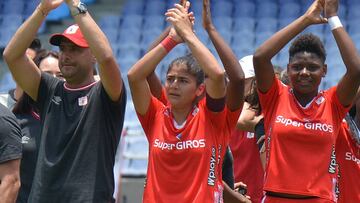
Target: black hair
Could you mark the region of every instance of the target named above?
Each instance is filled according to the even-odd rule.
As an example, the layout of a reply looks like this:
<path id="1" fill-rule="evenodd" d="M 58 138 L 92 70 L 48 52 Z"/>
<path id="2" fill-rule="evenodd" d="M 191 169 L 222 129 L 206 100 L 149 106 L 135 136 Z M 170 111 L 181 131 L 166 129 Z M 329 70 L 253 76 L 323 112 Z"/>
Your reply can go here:
<path id="1" fill-rule="evenodd" d="M 34 102 L 30 96 L 24 92 L 23 93 L 16 103 L 12 111 L 13 111 L 14 114 L 29 114 L 33 109 L 35 112 L 39 112 L 34 108 Z M 42 60 L 50 56 L 55 58 L 59 58 L 59 56 L 58 52 L 46 50 L 47 49 L 42 49 L 38 51 L 34 59 L 33 60 L 35 64 L 39 67 Z"/>
<path id="2" fill-rule="evenodd" d="M 174 65 L 184 64 L 187 68 L 188 73 L 192 75 L 196 78 L 196 82 L 198 86 L 204 82 L 205 75 L 203 71 L 197 61 L 193 56 L 192 54 L 190 54 L 177 58 L 170 63 L 167 73 L 171 70 Z"/>
<path id="3" fill-rule="evenodd" d="M 289 61 L 291 61 L 295 54 L 299 53 L 300 52 L 307 52 L 316 54 L 322 61 L 323 62 L 325 62 L 326 58 L 326 52 L 324 48 L 324 46 L 319 37 L 311 33 L 307 33 L 299 36 L 292 42 L 290 47 L 289 50 Z"/>
<path id="4" fill-rule="evenodd" d="M 31 43 L 29 47 L 31 49 L 32 49 L 37 52 L 38 51 L 40 50 L 42 45 L 41 46 L 41 41 L 37 38 L 35 38 Z"/>

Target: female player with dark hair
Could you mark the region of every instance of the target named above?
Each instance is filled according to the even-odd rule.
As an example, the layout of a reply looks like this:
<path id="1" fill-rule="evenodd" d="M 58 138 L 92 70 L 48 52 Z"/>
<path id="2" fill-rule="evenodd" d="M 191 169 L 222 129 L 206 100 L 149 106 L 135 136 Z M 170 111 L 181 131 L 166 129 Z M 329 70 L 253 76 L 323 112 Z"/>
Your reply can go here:
<path id="1" fill-rule="evenodd" d="M 231 130 L 235 127 L 241 108 L 231 111 L 225 106 L 225 79 L 223 71 L 212 54 L 199 40 L 193 32 L 191 23 L 188 17 L 187 9 L 177 3 L 175 7 L 166 13 L 167 19 L 174 26 L 167 37 L 157 46 L 148 53 L 131 68 L 128 74 L 129 82 L 135 108 L 148 140 L 150 144 L 148 170 L 143 202 L 222 202 L 222 191 L 221 168 L 225 151 Z M 184 56 L 173 61 L 169 66 L 166 78 L 165 87 L 166 94 L 169 104 L 165 105 L 156 98 L 152 96 L 146 79 L 155 69 L 160 62 L 175 45 L 181 42 L 185 42 L 191 51 L 193 56 Z M 203 70 L 208 77 L 205 90 Z M 206 98 L 199 100 L 204 91 L 206 91 Z M 189 8 L 189 1 L 185 7 Z"/>
<path id="2" fill-rule="evenodd" d="M 275 34 L 261 45 L 256 51 L 253 59 L 260 101 L 265 120 L 266 150 L 267 161 L 264 188 L 266 195 L 263 202 L 303 202 L 320 203 L 335 202 L 336 166 L 334 147 L 341 123 L 353 100 L 360 83 L 360 60 L 355 47 L 349 36 L 346 32 L 337 16 L 338 6 L 338 0 L 315 0 L 305 14 Z M 318 91 L 321 80 L 327 72 L 327 67 L 325 63 L 326 54 L 323 45 L 317 36 L 310 34 L 302 35 L 294 40 L 289 51 L 289 63 L 287 67 L 287 71 L 290 81 L 291 87 L 284 85 L 275 77 L 271 60 L 288 42 L 307 27 L 313 24 L 317 24 L 329 22 L 334 37 L 340 50 L 347 71 L 336 87 L 331 88 L 325 91 Z M 324 11 L 326 19 L 320 15 Z"/>
<path id="3" fill-rule="evenodd" d="M 39 113 L 35 107 L 34 102 L 29 95 L 23 92 L 21 96 L 13 108 L 13 112 L 18 120 L 21 128 L 22 134 L 22 138 L 23 154 L 20 165 L 20 172 L 21 186 L 18 195 L 17 199 L 17 203 L 27 202 L 30 193 L 34 175 L 35 175 L 35 170 L 38 152 L 40 141 L 40 129 L 41 129 Z M 58 59 L 59 57 L 57 52 L 41 49 L 43 50 L 39 50 L 33 60 L 39 69 L 43 72 L 49 73 L 55 77 L 61 78 L 60 70 L 58 64 Z"/>

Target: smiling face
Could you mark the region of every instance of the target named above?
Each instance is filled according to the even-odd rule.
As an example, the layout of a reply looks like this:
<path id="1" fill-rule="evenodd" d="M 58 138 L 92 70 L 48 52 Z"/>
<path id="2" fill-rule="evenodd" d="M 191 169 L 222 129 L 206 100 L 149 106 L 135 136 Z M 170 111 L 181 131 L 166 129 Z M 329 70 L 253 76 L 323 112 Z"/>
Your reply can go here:
<path id="1" fill-rule="evenodd" d="M 318 91 L 319 86 L 322 79 L 326 74 L 327 68 L 320 57 L 319 57 L 314 53 L 310 53 L 305 51 L 303 52 L 298 52 L 291 58 L 289 63 L 287 67 L 287 72 L 293 88 L 297 93 L 301 94 L 312 95 L 316 95 Z"/>
<path id="2" fill-rule="evenodd" d="M 204 84 L 197 85 L 196 77 L 188 72 L 188 69 L 185 64 L 179 63 L 175 63 L 170 68 L 168 72 L 166 77 L 165 88 L 168 100 L 173 108 L 188 108 L 192 106 L 194 101 L 197 97 L 201 95 L 204 90 Z"/>

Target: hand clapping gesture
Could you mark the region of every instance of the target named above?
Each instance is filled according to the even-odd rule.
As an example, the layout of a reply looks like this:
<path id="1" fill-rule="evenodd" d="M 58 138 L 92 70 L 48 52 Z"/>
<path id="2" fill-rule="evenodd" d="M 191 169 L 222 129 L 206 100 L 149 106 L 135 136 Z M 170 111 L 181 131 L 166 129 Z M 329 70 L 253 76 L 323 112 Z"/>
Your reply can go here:
<path id="1" fill-rule="evenodd" d="M 193 23 L 194 19 L 193 15 L 189 15 L 188 10 L 190 6 L 190 2 L 186 1 L 185 7 L 179 4 L 175 4 L 175 7 L 168 10 L 165 14 L 167 16 L 166 20 L 172 24 L 173 26 L 170 31 L 169 36 L 171 36 L 174 40 L 178 42 L 182 42 L 184 41 L 184 37 L 193 34 Z"/>
<path id="2" fill-rule="evenodd" d="M 309 8 L 304 15 L 305 18 L 310 25 L 313 24 L 318 24 L 327 23 L 327 19 L 322 16 L 323 11 L 324 13 L 325 4 L 325 0 L 315 0 L 314 2 Z"/>

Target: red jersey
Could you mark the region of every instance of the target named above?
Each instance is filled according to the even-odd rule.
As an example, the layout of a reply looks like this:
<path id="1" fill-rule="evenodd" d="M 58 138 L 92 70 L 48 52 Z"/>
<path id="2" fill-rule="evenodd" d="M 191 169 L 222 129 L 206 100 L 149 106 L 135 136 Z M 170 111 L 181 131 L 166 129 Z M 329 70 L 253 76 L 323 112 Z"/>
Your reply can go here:
<path id="1" fill-rule="evenodd" d="M 148 111 L 144 116 L 138 115 L 140 121 L 149 142 L 149 156 L 147 174 L 147 178 L 144 191 L 143 202 L 169 203 L 170 202 L 198 203 L 209 202 L 222 202 L 222 182 L 221 171 L 223 159 L 232 129 L 234 129 L 241 110 L 231 112 L 226 108 L 221 112 L 215 113 L 210 111 L 206 106 L 206 99 L 202 99 L 189 115 L 185 124 L 181 129 L 175 128 L 174 123 L 170 108 L 166 106 L 154 97 L 152 97 Z"/>
<path id="2" fill-rule="evenodd" d="M 229 144 L 233 155 L 234 161 L 234 172 L 235 182 L 243 181 L 247 186 L 247 195 L 250 196 L 253 203 L 260 203 L 263 196 L 263 182 L 264 172 L 261 164 L 259 151 L 254 134 L 254 133 L 247 132 L 239 130 L 235 130 L 231 135 L 230 144 Z"/>
<path id="3" fill-rule="evenodd" d="M 356 142 L 352 137 L 351 132 L 347 123 L 344 121 L 339 132 L 336 144 L 336 156 L 339 166 L 339 190 L 338 203 L 343 203 L 360 202 L 360 145 L 356 143 Z"/>
<path id="4" fill-rule="evenodd" d="M 266 140 L 265 139 L 267 162 L 264 183 L 264 190 L 273 192 L 309 196 L 314 196 L 333 201 L 335 200 L 336 174 L 335 141 L 343 118 L 348 110 L 339 101 L 336 92 L 336 87 L 331 88 L 327 91 L 321 92 L 305 107 L 301 106 L 296 99 L 291 88 L 283 84 L 275 77 L 272 87 L 265 93 L 259 92 L 260 101 L 264 116 Z"/>

